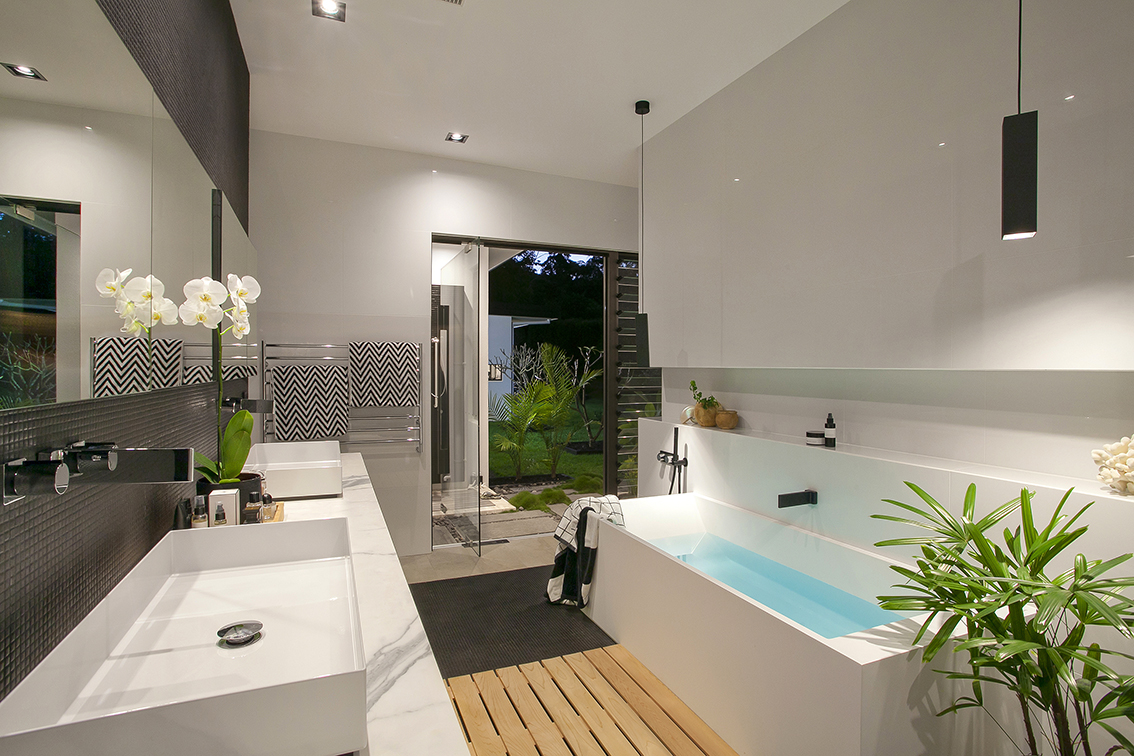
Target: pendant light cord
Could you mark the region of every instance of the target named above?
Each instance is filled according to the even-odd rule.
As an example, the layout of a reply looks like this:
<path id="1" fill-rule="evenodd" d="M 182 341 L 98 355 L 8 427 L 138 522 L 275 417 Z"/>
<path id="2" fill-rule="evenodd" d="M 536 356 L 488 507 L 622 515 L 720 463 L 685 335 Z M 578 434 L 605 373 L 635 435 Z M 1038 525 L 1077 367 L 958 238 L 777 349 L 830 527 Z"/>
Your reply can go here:
<path id="1" fill-rule="evenodd" d="M 1022 68 L 1022 12 L 1023 0 L 1019 0 L 1018 25 L 1018 72 L 1017 87 L 1018 115 L 1022 112 L 1021 100 Z"/>

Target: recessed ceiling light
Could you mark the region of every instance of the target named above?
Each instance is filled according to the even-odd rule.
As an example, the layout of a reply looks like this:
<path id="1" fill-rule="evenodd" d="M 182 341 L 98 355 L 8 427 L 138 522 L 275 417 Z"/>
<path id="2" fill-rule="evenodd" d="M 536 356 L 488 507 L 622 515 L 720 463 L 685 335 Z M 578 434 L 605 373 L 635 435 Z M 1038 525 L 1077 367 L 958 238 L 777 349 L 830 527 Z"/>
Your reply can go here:
<path id="1" fill-rule="evenodd" d="M 741 180 L 738 178 L 733 178 L 734 182 L 738 182 Z"/>
<path id="2" fill-rule="evenodd" d="M 314 16 L 345 22 L 346 8 L 346 3 L 341 0 L 312 0 L 312 12 Z"/>
<path id="3" fill-rule="evenodd" d="M 1075 94 L 1070 94 L 1064 98 L 1065 101 L 1069 101 L 1075 98 Z"/>
<path id="4" fill-rule="evenodd" d="M 1032 238 L 1036 235 L 1036 232 L 1022 232 L 1020 233 L 1004 234 L 1001 240 L 1016 240 Z"/>
<path id="5" fill-rule="evenodd" d="M 88 126 L 85 126 L 84 129 L 87 130 L 93 130 L 92 127 Z"/>
<path id="6" fill-rule="evenodd" d="M 946 143 L 944 142 L 942 142 L 938 144 L 938 147 L 942 147 L 946 146 Z"/>
<path id="7" fill-rule="evenodd" d="M 46 82 L 46 77 L 42 75 L 39 71 L 32 67 L 20 64 L 17 64 L 1 63 L 13 76 L 20 78 L 41 80 Z"/>
<path id="8" fill-rule="evenodd" d="M 467 142 L 469 138 L 468 134 L 459 133 L 455 132 L 449 132 L 444 141 L 448 141 L 458 143 L 463 143 Z"/>
<path id="9" fill-rule="evenodd" d="M 436 170 L 432 170 L 432 173 L 436 174 L 437 172 Z"/>

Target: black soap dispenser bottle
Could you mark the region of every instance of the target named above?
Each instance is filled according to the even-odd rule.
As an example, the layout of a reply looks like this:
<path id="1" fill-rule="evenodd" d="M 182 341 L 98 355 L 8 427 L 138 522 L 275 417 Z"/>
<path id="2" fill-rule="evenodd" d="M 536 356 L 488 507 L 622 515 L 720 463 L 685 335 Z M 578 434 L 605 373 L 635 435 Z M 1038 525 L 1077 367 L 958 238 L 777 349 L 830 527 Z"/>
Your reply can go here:
<path id="1" fill-rule="evenodd" d="M 832 413 L 829 413 L 824 427 L 824 446 L 827 448 L 834 448 L 836 445 L 836 438 L 835 434 L 836 430 L 836 426 Z"/>

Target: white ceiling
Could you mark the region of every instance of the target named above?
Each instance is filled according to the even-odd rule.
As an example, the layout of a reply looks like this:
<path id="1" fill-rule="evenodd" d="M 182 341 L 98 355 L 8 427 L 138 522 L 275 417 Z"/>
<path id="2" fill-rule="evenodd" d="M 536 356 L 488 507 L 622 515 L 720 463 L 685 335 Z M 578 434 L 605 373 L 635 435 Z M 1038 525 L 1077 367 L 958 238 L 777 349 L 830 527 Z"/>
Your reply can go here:
<path id="1" fill-rule="evenodd" d="M 647 140 L 841 6 L 847 0 L 464 0 L 460 7 L 440 0 L 347 0 L 346 24 L 312 16 L 310 0 L 231 0 L 251 74 L 251 123 L 255 129 L 382 147 L 636 187 L 640 124 L 633 107 L 637 99 L 651 100 L 654 109 L 646 119 Z M 443 142 L 448 130 L 472 134 L 466 145 Z"/>

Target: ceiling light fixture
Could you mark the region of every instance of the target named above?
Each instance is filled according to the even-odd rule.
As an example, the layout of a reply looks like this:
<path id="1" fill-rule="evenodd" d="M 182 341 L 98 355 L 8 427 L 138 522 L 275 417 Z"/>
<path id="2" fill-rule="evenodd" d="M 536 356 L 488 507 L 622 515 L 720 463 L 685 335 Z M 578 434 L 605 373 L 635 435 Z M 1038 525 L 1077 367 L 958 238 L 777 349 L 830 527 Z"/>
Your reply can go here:
<path id="1" fill-rule="evenodd" d="M 1075 94 L 1071 94 L 1063 98 L 1065 101 L 1069 101 L 1075 99 Z"/>
<path id="2" fill-rule="evenodd" d="M 2 63 L 3 67 L 7 69 L 12 75 L 18 78 L 33 79 L 44 81 L 48 80 L 38 70 L 32 67 L 20 64 Z"/>
<path id="3" fill-rule="evenodd" d="M 467 142 L 469 138 L 468 134 L 456 132 L 449 132 L 444 141 L 446 141 L 463 144 Z"/>
<path id="4" fill-rule="evenodd" d="M 643 368 L 650 368 L 648 315 L 644 310 L 644 281 L 643 277 L 644 251 L 644 211 L 645 207 L 644 190 L 644 119 L 651 109 L 649 101 L 641 100 L 635 103 L 635 113 L 639 115 L 641 128 L 640 157 L 640 179 L 639 184 L 640 206 L 639 212 L 640 226 L 639 254 L 637 264 L 638 282 L 638 311 L 635 317 L 636 367 Z"/>
<path id="5" fill-rule="evenodd" d="M 312 0 L 312 12 L 314 16 L 338 21 L 345 22 L 346 10 L 346 3 L 341 0 Z"/>
<path id="6" fill-rule="evenodd" d="M 1021 112 L 1022 53 L 1022 8 L 1023 0 L 1019 0 L 1018 41 L 1017 115 L 1004 117 L 1002 128 L 1002 240 L 1014 240 L 1034 237 L 1037 231 L 1038 159 L 1038 111 Z"/>

